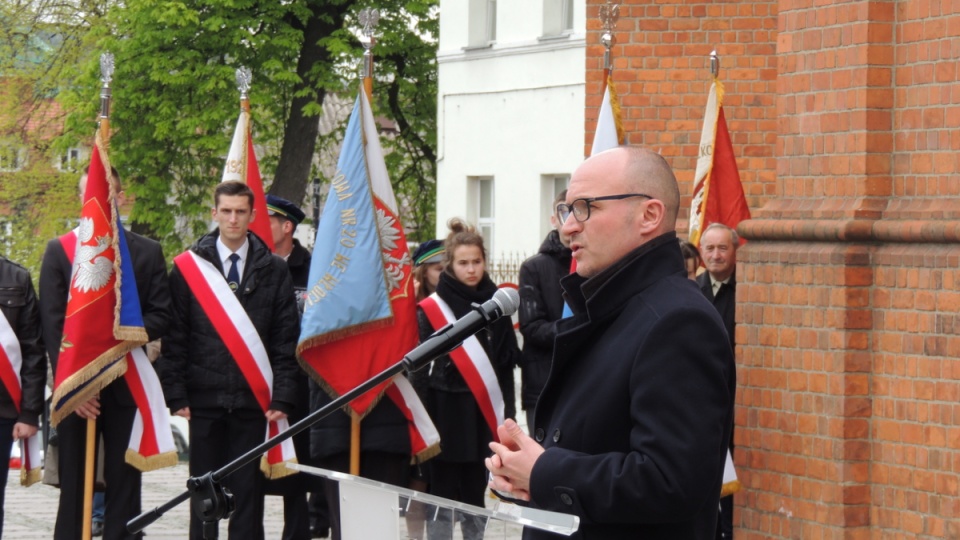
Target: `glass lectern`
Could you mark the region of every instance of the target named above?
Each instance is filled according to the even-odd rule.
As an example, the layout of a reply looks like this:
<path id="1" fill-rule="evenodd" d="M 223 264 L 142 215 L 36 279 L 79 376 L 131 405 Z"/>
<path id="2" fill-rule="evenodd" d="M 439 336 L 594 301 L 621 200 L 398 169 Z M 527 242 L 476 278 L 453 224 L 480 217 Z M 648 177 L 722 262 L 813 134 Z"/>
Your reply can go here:
<path id="1" fill-rule="evenodd" d="M 287 466 L 300 472 L 324 477 L 339 484 L 342 540 L 453 540 L 520 540 L 523 527 L 530 527 L 570 536 L 579 527 L 579 517 L 529 508 L 497 500 L 490 500 L 490 508 L 477 507 L 343 473 L 297 464 Z"/>

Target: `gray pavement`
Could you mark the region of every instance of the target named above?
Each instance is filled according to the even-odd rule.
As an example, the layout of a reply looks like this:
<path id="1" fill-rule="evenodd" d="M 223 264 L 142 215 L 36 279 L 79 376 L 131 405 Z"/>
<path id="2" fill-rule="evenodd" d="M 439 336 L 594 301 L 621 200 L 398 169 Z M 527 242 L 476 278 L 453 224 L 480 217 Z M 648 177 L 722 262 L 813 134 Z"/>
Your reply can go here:
<path id="1" fill-rule="evenodd" d="M 2 536 L 13 539 L 52 539 L 59 497 L 59 489 L 43 484 L 35 484 L 27 488 L 21 487 L 19 483 L 19 471 L 11 470 L 7 482 L 4 510 L 5 516 Z M 188 473 L 187 464 L 181 463 L 176 466 L 143 474 L 142 503 L 144 510 L 155 508 L 184 491 Z M 188 537 L 189 503 L 185 502 L 170 511 L 145 530 L 149 539 L 183 539 Z M 268 496 L 266 500 L 264 521 L 265 535 L 268 539 L 280 538 L 283 524 L 282 511 L 282 497 Z M 221 538 L 227 538 L 226 523 L 221 523 Z"/>

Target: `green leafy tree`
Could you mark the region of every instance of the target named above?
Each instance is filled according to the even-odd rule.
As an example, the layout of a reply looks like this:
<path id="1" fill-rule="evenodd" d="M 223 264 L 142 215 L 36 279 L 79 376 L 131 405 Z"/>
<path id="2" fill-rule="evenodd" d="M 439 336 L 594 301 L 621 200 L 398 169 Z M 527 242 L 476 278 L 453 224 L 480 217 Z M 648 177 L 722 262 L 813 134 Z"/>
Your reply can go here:
<path id="1" fill-rule="evenodd" d="M 356 68 L 363 50 L 355 34 L 360 2 L 344 0 L 277 2 L 273 0 L 132 0 L 115 4 L 91 25 L 84 46 L 87 55 L 61 98 L 65 107 L 72 111 L 62 146 L 90 140 L 95 130 L 100 52 L 109 51 L 116 56 L 113 90 L 111 159 L 125 177 L 125 188 L 135 193 L 137 201 L 131 216 L 136 226 L 161 238 L 169 254 L 177 252 L 208 228 L 211 191 L 221 176 L 224 159 L 240 107 L 234 72 L 241 65 L 254 72 L 250 98 L 255 142 L 259 145 L 261 170 L 271 192 L 301 202 L 313 169 L 323 100 L 331 92 L 354 96 L 357 90 Z M 436 0 L 388 1 L 380 3 L 379 43 L 374 53 L 382 56 L 377 75 L 377 114 L 394 119 L 400 129 L 396 137 L 384 139 L 389 152 L 388 165 L 404 210 L 403 220 L 412 231 L 432 231 L 435 168 L 436 36 Z M 336 136 L 319 139 L 324 144 L 335 144 Z"/>

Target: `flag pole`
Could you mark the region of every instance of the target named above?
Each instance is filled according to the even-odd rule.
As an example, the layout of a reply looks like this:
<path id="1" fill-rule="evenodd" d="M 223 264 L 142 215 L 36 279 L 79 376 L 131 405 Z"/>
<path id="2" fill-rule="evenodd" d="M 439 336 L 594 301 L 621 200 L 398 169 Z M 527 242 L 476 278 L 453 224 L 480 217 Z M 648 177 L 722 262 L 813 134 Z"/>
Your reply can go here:
<path id="1" fill-rule="evenodd" d="M 607 83 L 613 71 L 612 58 L 612 48 L 616 43 L 616 39 L 613 33 L 619 17 L 619 4 L 613 4 L 608 0 L 607 4 L 599 6 L 599 18 L 603 27 L 604 31 L 600 39 L 601 44 L 605 47 L 604 56 L 603 86 L 601 94 L 606 91 Z"/>
<path id="2" fill-rule="evenodd" d="M 363 58 L 360 76 L 362 84 L 368 103 L 372 104 L 373 80 L 373 58 L 372 49 L 375 43 L 373 32 L 379 20 L 379 13 L 378 9 L 364 8 L 359 12 L 359 20 L 362 25 L 362 34 L 360 39 L 364 49 Z M 356 476 L 360 475 L 360 419 L 355 415 L 351 415 L 350 474 Z"/>
<path id="3" fill-rule="evenodd" d="M 92 533 L 92 517 L 94 480 L 96 449 L 96 418 L 88 418 L 86 424 L 86 442 L 84 476 L 82 538 L 86 540 L 90 540 Z M 111 83 L 114 70 L 114 55 L 108 52 L 100 55 L 101 80 L 102 84 L 100 98 L 101 106 L 98 129 L 100 141 L 104 146 L 108 146 L 110 135 L 109 120 L 110 108 L 112 97 Z M 112 174 L 107 170 L 108 175 Z"/>
<path id="4" fill-rule="evenodd" d="M 237 69 L 235 73 L 237 88 L 240 93 L 240 106 L 241 112 L 250 116 L 249 90 L 252 82 L 252 71 L 244 65 Z M 242 154 L 243 158 L 240 165 L 244 178 L 247 170 L 247 163 L 249 158 L 246 145 L 244 145 Z M 248 120 L 246 137 L 249 141 L 251 134 L 251 122 Z"/>

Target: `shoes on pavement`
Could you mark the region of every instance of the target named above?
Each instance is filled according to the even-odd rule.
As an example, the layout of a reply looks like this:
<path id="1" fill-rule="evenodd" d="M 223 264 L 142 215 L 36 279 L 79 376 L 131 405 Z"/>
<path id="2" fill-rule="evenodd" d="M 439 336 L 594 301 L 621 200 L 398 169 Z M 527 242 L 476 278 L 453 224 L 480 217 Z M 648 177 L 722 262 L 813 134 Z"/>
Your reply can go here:
<path id="1" fill-rule="evenodd" d="M 104 523 L 101 521 L 92 521 L 91 534 L 94 537 L 99 537 L 103 536 L 104 530 Z"/>

